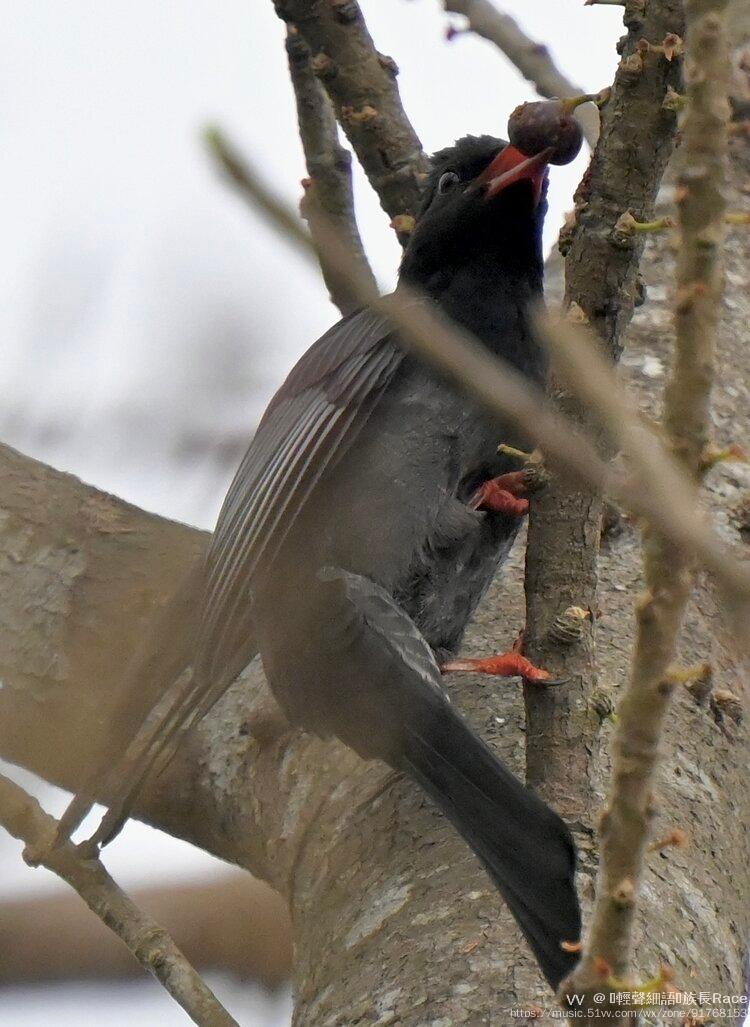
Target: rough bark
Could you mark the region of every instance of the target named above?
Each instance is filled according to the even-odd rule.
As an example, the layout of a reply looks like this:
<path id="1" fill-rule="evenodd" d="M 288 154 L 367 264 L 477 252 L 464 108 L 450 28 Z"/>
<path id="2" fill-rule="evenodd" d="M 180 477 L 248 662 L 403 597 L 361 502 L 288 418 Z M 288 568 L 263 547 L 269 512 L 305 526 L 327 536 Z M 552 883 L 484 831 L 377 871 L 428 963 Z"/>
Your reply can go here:
<path id="1" fill-rule="evenodd" d="M 418 137 L 402 106 L 396 81 L 398 68 L 393 59 L 377 51 L 356 0 L 321 0 L 311 3 L 300 0 L 275 0 L 276 12 L 285 22 L 293 24 L 306 41 L 312 53 L 312 67 L 330 96 L 336 115 L 385 211 L 389 215 L 402 243 L 407 239 L 420 203 L 421 192 L 428 165 Z"/>

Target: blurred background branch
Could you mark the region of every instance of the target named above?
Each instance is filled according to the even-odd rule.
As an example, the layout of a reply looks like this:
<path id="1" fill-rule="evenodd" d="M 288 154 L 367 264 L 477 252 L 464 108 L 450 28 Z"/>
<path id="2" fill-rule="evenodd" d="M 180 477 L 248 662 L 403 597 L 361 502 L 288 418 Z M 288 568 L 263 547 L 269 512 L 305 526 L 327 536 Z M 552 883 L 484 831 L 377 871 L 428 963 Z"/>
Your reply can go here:
<path id="1" fill-rule="evenodd" d="M 266 885 L 241 872 L 226 869 L 218 878 L 172 884 L 165 882 L 132 890 L 132 902 L 166 928 L 192 965 L 203 971 L 214 970 L 231 973 L 241 981 L 259 981 L 265 988 L 276 989 L 288 980 L 291 969 L 291 938 L 288 911 L 281 897 Z M 36 982 L 132 978 L 141 973 L 134 959 L 105 926 L 70 892 L 0 900 L 0 985 Z"/>
<path id="2" fill-rule="evenodd" d="M 722 250 L 725 233 L 729 50 L 725 21 L 727 0 L 686 0 L 685 77 L 687 102 L 681 125 L 682 140 L 678 158 L 678 202 L 680 233 L 675 306 L 675 348 L 673 368 L 664 393 L 664 426 L 672 450 L 693 481 L 698 505 L 698 485 L 707 471 L 706 455 L 711 435 L 710 405 L 716 366 L 717 336 L 724 285 Z M 618 710 L 619 719 L 613 742 L 613 776 L 608 806 L 601 820 L 601 877 L 584 959 L 572 985 L 598 986 L 601 976 L 593 969 L 597 959 L 604 959 L 618 978 L 627 974 L 631 967 L 635 913 L 645 849 L 649 837 L 656 772 L 663 726 L 677 681 L 669 672 L 675 657 L 680 628 L 693 585 L 694 569 L 688 555 L 651 527 L 644 530 L 643 555 L 646 590 L 636 605 L 636 629 L 630 682 Z"/>

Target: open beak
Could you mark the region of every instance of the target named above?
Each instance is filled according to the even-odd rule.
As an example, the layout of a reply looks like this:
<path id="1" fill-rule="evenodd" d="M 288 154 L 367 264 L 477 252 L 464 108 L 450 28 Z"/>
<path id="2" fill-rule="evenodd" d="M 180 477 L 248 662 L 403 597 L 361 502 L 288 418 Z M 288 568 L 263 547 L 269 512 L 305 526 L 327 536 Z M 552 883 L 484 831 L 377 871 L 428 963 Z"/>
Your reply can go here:
<path id="1" fill-rule="evenodd" d="M 477 185 L 485 186 L 485 198 L 490 199 L 495 197 L 508 186 L 524 180 L 530 181 L 533 189 L 535 207 L 540 200 L 546 176 L 548 162 L 554 148 L 547 148 L 536 155 L 528 157 L 515 147 L 509 144 L 499 153 L 475 181 Z"/>

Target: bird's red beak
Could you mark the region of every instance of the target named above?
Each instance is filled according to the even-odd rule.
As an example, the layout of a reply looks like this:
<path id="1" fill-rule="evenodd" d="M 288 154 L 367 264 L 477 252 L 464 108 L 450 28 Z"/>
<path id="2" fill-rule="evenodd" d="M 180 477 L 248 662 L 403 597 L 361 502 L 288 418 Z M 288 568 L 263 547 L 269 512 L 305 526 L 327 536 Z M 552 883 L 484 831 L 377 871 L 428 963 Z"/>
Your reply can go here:
<path id="1" fill-rule="evenodd" d="M 509 186 L 523 180 L 531 181 L 535 205 L 539 202 L 544 184 L 549 157 L 553 154 L 553 148 L 547 148 L 536 155 L 528 157 L 512 145 L 507 145 L 492 161 L 476 180 L 477 184 L 485 186 L 485 198 L 494 198 L 503 190 Z"/>

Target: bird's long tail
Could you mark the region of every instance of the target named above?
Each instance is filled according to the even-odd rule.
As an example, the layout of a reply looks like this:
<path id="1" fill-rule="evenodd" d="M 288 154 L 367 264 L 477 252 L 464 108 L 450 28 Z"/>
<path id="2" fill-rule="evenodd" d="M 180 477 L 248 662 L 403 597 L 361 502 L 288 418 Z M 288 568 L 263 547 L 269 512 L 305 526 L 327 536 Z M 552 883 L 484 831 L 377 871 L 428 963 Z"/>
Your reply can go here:
<path id="1" fill-rule="evenodd" d="M 330 653 L 339 652 L 342 669 L 336 692 L 342 694 L 352 673 L 357 677 L 359 688 L 346 691 L 347 701 L 331 707 L 331 712 L 340 711 L 335 732 L 365 758 L 380 757 L 416 780 L 450 820 L 484 864 L 523 931 L 547 980 L 555 988 L 576 963 L 576 956 L 561 945 L 579 940 L 580 916 L 575 886 L 575 846 L 563 820 L 509 771 L 456 710 L 442 686 L 440 672 L 431 649 L 413 621 L 382 586 L 362 576 L 334 567 L 319 572 L 321 602 L 326 609 L 326 621 L 336 625 L 336 636 L 321 632 Z"/>
<path id="2" fill-rule="evenodd" d="M 576 856 L 570 833 L 560 817 L 510 773 L 448 703 L 438 716 L 432 701 L 428 712 L 417 719 L 409 718 L 401 764 L 403 770 L 420 784 L 473 849 L 497 886 L 526 937 L 545 976 L 554 989 L 572 969 L 578 958 L 561 946 L 565 942 L 577 942 L 580 932 L 580 914 L 574 881 Z"/>

